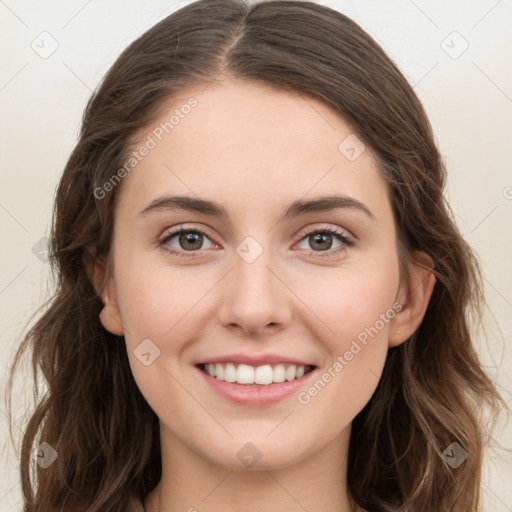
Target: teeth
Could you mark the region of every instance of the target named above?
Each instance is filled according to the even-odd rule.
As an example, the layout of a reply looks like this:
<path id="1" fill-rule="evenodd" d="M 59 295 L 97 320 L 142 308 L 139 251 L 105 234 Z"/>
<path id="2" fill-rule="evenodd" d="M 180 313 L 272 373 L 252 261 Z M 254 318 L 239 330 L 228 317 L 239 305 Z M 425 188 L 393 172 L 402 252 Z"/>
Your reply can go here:
<path id="1" fill-rule="evenodd" d="M 274 367 L 273 372 L 273 382 L 278 382 L 276 383 L 284 382 L 285 378 L 285 369 L 283 365 L 278 365 Z"/>
<path id="2" fill-rule="evenodd" d="M 287 368 L 285 373 L 285 377 L 287 381 L 290 381 L 295 379 L 297 375 L 296 370 L 296 366 L 294 365 L 292 365 Z"/>
<path id="3" fill-rule="evenodd" d="M 272 383 L 273 379 L 273 371 L 271 365 L 264 365 L 256 368 L 255 373 L 255 383 L 262 385 L 268 385 Z"/>
<path id="4" fill-rule="evenodd" d="M 273 383 L 280 383 L 285 381 L 292 381 L 302 377 L 306 371 L 306 367 L 303 365 L 299 366 L 293 365 L 286 366 L 283 364 L 272 365 L 268 364 L 257 367 L 244 364 L 240 364 L 236 367 L 233 363 L 217 363 L 204 365 L 204 371 L 210 376 L 223 381 L 249 385 L 252 384 L 265 385 L 269 385 Z"/>
<path id="5" fill-rule="evenodd" d="M 224 380 L 227 382 L 236 382 L 237 378 L 237 371 L 235 367 L 232 363 L 228 363 L 225 367 L 224 376 Z"/>
<path id="6" fill-rule="evenodd" d="M 236 382 L 243 384 L 254 384 L 254 368 L 251 366 L 243 364 L 239 364 L 237 368 L 236 378 Z M 218 376 L 218 380 L 222 380 L 222 378 Z"/>

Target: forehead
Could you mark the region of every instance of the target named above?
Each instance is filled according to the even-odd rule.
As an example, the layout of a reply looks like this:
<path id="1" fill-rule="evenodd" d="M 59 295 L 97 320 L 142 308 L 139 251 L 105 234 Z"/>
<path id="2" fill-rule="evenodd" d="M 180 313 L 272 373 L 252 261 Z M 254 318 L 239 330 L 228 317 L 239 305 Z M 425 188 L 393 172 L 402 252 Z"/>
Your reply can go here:
<path id="1" fill-rule="evenodd" d="M 354 160 L 363 147 L 356 137 L 352 128 L 339 114 L 318 99 L 296 92 L 279 90 L 269 85 L 238 79 L 230 79 L 200 87 L 190 88 L 163 104 L 155 121 L 140 134 L 135 149 L 145 144 L 151 147 L 132 170 L 123 184 L 121 203 L 127 208 L 140 210 L 158 195 L 179 193 L 216 200 L 239 210 L 250 209 L 252 213 L 263 213 L 275 206 L 308 195 L 341 193 L 354 196 L 377 207 L 387 208 L 386 186 L 378 172 L 374 156 L 368 147 Z M 347 147 L 355 151 L 347 153 Z"/>

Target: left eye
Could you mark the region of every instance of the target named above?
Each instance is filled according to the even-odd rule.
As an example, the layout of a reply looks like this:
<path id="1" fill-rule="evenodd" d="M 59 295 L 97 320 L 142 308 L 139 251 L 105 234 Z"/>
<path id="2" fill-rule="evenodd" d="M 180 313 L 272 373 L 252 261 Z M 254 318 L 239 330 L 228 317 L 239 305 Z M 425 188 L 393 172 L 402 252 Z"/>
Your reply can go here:
<path id="1" fill-rule="evenodd" d="M 352 241 L 347 238 L 344 233 L 329 229 L 324 229 L 310 232 L 304 236 L 302 240 L 309 244 L 313 248 L 313 252 L 325 252 L 331 249 L 333 249 L 333 252 L 337 252 L 338 249 L 353 245 Z M 338 240 L 339 245 L 333 248 L 333 242 L 333 238 Z M 306 250 L 310 250 L 307 247 Z"/>

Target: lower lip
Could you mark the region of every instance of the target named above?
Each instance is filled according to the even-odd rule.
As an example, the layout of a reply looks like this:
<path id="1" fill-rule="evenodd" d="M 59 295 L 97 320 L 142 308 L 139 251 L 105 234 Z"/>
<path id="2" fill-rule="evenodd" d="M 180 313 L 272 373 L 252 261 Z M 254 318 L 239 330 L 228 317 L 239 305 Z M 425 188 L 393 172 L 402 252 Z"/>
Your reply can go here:
<path id="1" fill-rule="evenodd" d="M 316 368 L 298 379 L 267 385 L 247 385 L 232 383 L 216 379 L 208 375 L 199 368 L 195 367 L 205 380 L 208 385 L 218 394 L 224 398 L 234 403 L 249 406 L 262 406 L 274 404 L 299 391 L 302 386 L 307 382 L 316 371 Z"/>

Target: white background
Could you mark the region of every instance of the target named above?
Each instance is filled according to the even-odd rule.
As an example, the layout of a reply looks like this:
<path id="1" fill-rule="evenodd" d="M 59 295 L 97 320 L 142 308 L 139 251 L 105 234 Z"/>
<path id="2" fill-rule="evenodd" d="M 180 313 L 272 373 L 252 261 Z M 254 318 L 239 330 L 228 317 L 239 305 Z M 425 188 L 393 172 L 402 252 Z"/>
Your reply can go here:
<path id="1" fill-rule="evenodd" d="M 319 1 L 346 14 L 363 26 L 385 49 L 412 84 L 428 112 L 449 171 L 448 193 L 459 227 L 479 255 L 483 266 L 488 304 L 486 319 L 491 336 L 480 350 L 490 375 L 499 385 L 506 402 L 512 399 L 512 357 L 510 343 L 512 332 L 512 273 L 510 269 L 512 242 L 512 29 L 512 0 L 449 1 L 403 0 L 361 0 L 353 1 Z M 0 0 L 0 136 L 0 220 L 1 236 L 0 293 L 0 338 L 1 394 L 5 389 L 7 370 L 25 324 L 45 296 L 49 266 L 36 257 L 31 248 L 48 233 L 54 190 L 66 161 L 76 141 L 81 116 L 88 97 L 120 52 L 145 30 L 189 1 L 58 0 L 39 2 Z M 512 512 L 512 480 L 511 455 L 499 450 L 489 454 L 484 474 L 485 511 Z M 9 420 L 4 402 L 0 402 L 1 469 L 0 475 L 0 511 L 21 511 L 16 456 L 7 437 Z M 32 392 L 28 379 L 20 383 L 13 420 L 15 435 L 20 435 L 25 416 L 22 397 Z M 44 60 L 31 48 L 45 39 L 45 48 L 51 48 L 50 35 L 39 35 L 46 30 L 59 46 L 53 54 Z M 512 448 L 512 428 L 502 420 L 495 434 L 504 447 Z M 458 56 L 467 43 L 468 49 Z"/>

